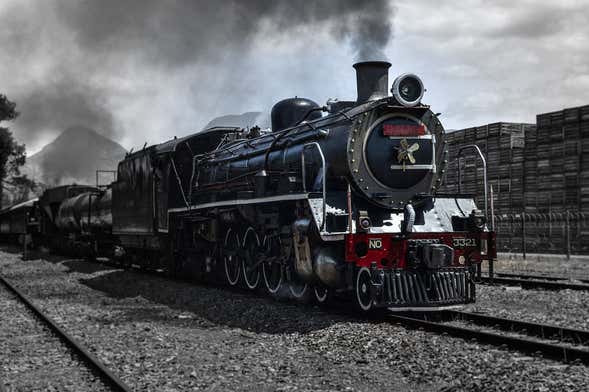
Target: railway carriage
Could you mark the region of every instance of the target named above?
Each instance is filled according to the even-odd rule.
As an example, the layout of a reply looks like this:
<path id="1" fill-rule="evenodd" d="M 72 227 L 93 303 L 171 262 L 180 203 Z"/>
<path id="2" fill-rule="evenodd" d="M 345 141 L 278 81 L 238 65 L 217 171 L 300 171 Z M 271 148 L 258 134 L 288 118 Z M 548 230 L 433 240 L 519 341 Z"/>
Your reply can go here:
<path id="1" fill-rule="evenodd" d="M 113 240 L 110 234 L 111 214 L 110 191 L 87 185 L 72 184 L 50 188 L 44 191 L 36 204 L 35 212 L 40 226 L 39 233 L 35 240 L 38 244 L 67 253 L 91 257 L 101 254 L 108 254 L 113 245 Z"/>
<path id="2" fill-rule="evenodd" d="M 36 198 L 11 206 L 0 211 L 0 238 L 5 241 L 18 243 L 22 244 L 27 235 L 30 237 L 38 232 L 38 222 L 34 213 L 35 205 L 38 199 Z"/>

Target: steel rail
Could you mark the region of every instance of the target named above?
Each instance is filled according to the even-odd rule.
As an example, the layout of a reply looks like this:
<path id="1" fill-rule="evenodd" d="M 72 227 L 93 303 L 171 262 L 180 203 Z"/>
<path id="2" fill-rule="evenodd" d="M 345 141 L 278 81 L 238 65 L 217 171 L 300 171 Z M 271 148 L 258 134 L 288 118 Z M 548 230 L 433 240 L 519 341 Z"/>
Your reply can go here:
<path id="1" fill-rule="evenodd" d="M 577 344 L 587 346 L 589 343 L 589 331 L 562 327 L 554 325 L 535 323 L 492 316 L 484 314 L 460 311 L 452 310 L 443 311 L 444 316 L 456 320 L 462 320 L 471 322 L 478 325 L 484 325 L 500 329 L 505 331 L 518 333 L 545 339 L 558 340 L 562 342 Z"/>
<path id="2" fill-rule="evenodd" d="M 415 328 L 420 328 L 432 332 L 443 333 L 464 339 L 474 339 L 482 343 L 498 346 L 505 346 L 518 351 L 533 354 L 538 353 L 547 358 L 558 360 L 566 363 L 574 361 L 579 361 L 585 364 L 589 364 L 589 350 L 580 349 L 559 344 L 555 344 L 528 339 L 521 337 L 514 337 L 491 332 L 483 331 L 476 329 L 451 325 L 440 322 L 425 320 L 417 317 L 396 315 L 389 315 L 388 320 L 407 326 Z"/>
<path id="3" fill-rule="evenodd" d="M 501 277 L 509 278 L 528 279 L 534 279 L 552 281 L 570 281 L 572 280 L 566 277 L 548 276 L 541 275 L 535 274 L 520 274 L 512 273 L 498 272 L 494 272 L 494 276 Z M 574 279 L 574 280 L 582 283 L 589 284 L 589 279 Z"/>
<path id="4" fill-rule="evenodd" d="M 100 360 L 91 353 L 60 327 L 50 318 L 46 315 L 35 305 L 19 290 L 14 286 L 4 277 L 0 274 L 0 282 L 11 292 L 46 325 L 72 350 L 76 352 L 81 359 L 94 370 L 95 370 L 105 383 L 109 385 L 115 391 L 131 392 L 133 390 L 128 386 L 100 362 Z"/>
<path id="5" fill-rule="evenodd" d="M 564 290 L 566 289 L 584 291 L 589 291 L 589 284 L 583 284 L 567 283 L 559 281 L 538 280 L 530 279 L 495 277 L 491 278 L 487 277 L 481 277 L 479 282 L 486 284 L 513 285 L 518 285 L 525 289 L 536 288 L 541 288 L 549 290 Z"/>

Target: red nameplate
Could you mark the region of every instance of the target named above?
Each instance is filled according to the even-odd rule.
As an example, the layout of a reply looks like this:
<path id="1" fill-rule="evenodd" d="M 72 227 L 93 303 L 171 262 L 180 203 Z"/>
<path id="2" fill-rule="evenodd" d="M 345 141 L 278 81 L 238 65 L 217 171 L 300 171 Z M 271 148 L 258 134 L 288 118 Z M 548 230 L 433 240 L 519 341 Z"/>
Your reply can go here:
<path id="1" fill-rule="evenodd" d="M 406 124 L 383 124 L 383 136 L 418 136 L 427 134 L 424 125 Z"/>

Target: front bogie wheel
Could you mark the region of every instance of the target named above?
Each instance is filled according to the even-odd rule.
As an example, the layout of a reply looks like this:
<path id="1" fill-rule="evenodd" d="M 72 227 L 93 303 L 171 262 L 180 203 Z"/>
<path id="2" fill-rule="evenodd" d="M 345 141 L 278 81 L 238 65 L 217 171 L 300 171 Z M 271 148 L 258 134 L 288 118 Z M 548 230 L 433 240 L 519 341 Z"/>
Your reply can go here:
<path id="1" fill-rule="evenodd" d="M 355 294 L 354 296 L 356 307 L 363 312 L 367 312 L 371 311 L 374 307 L 374 303 L 371 290 L 372 280 L 371 274 L 369 269 L 365 267 L 361 267 L 357 272 L 355 282 Z"/>

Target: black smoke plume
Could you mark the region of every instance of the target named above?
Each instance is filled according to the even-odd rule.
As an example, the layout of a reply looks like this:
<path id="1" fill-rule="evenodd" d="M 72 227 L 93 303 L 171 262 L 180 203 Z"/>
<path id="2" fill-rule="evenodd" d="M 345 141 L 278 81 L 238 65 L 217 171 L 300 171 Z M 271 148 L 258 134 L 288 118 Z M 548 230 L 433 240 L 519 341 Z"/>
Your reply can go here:
<path id="1" fill-rule="evenodd" d="M 30 142 L 43 133 L 54 133 L 74 124 L 82 124 L 96 129 L 106 136 L 121 139 L 128 130 L 122 126 L 115 113 L 121 106 L 120 99 L 114 104 L 113 97 L 126 97 L 130 102 L 137 98 L 127 85 L 129 77 L 158 74 L 165 83 L 165 75 L 201 66 L 203 71 L 194 73 L 194 84 L 198 85 L 202 79 L 213 83 L 218 80 L 219 92 L 209 90 L 208 94 L 227 94 L 223 89 L 224 74 L 236 72 L 240 67 L 240 60 L 255 44 L 268 38 L 283 37 L 297 41 L 305 40 L 305 51 L 313 51 L 315 30 L 319 27 L 327 29 L 334 45 L 348 44 L 354 54 L 354 60 L 384 59 L 383 49 L 392 37 L 393 6 L 389 0 L 321 0 L 303 1 L 281 0 L 113 0 L 57 1 L 12 0 L 10 4 L 0 8 L 0 50 L 9 61 L 0 67 L 4 77 L 16 78 L 19 82 L 0 83 L 0 87 L 11 86 L 7 94 L 18 103 L 18 109 L 22 114 L 15 128 L 20 141 Z M 226 100 L 216 97 L 219 106 Z M 187 103 L 179 102 L 179 109 Z M 233 113 L 232 108 L 221 108 Z"/>

